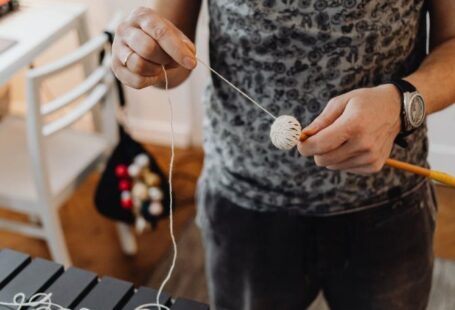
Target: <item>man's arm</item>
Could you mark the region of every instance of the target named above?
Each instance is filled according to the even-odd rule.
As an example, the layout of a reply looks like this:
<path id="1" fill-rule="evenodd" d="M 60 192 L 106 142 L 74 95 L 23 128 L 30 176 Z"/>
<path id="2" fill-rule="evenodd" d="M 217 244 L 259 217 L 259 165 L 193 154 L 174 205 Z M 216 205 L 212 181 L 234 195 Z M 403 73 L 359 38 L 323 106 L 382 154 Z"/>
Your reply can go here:
<path id="1" fill-rule="evenodd" d="M 305 156 L 314 156 L 316 165 L 335 170 L 341 170 L 353 173 L 366 174 L 377 172 L 381 170 L 392 149 L 394 141 L 400 130 L 400 95 L 395 87 L 391 83 L 374 87 L 355 90 L 331 99 L 322 113 L 304 130 L 314 135 L 304 142 L 298 145 L 300 153 Z M 455 102 L 455 1 L 433 0 L 430 8 L 431 30 L 431 51 L 418 70 L 409 76 L 405 78 L 412 83 L 423 96 L 427 105 L 427 112 L 431 113 L 441 110 Z"/>
<path id="2" fill-rule="evenodd" d="M 160 0 L 155 2 L 154 9 L 142 7 L 134 10 L 125 22 L 120 24 L 117 30 L 113 46 L 113 61 L 112 68 L 117 77 L 125 84 L 134 88 L 144 88 L 152 85 L 164 87 L 164 75 L 162 69 L 162 65 L 166 66 L 171 87 L 177 86 L 187 78 L 196 65 L 194 41 L 201 0 Z"/>
<path id="3" fill-rule="evenodd" d="M 430 29 L 430 40 L 431 52 L 417 71 L 405 78 L 415 86 L 424 97 L 427 107 L 427 112 L 432 113 L 443 109 L 455 102 L 455 2 L 444 0 L 431 0 L 430 17 L 431 24 Z"/>

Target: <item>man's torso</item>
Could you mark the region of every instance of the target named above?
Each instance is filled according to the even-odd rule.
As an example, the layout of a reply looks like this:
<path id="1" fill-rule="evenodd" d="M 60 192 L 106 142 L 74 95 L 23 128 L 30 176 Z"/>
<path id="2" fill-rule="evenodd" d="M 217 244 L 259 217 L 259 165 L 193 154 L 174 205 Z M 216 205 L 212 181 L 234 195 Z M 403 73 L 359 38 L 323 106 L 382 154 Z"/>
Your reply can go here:
<path id="1" fill-rule="evenodd" d="M 330 98 L 356 88 L 377 85 L 395 77 L 401 77 L 416 69 L 424 54 L 425 43 L 422 39 L 422 16 L 423 0 L 250 0 L 209 0 L 210 24 L 210 49 L 211 65 L 225 77 L 240 87 L 275 115 L 292 114 L 304 125 L 310 123 L 323 109 Z M 386 168 L 379 173 L 369 176 L 362 176 L 329 170 L 315 166 L 313 159 L 301 157 L 296 150 L 284 152 L 276 149 L 269 141 L 270 117 L 214 76 L 213 83 L 209 85 L 205 105 L 205 142 L 206 160 L 201 186 L 215 186 L 229 199 L 246 208 L 261 206 L 261 211 L 280 209 L 294 210 L 299 213 L 321 215 L 350 211 L 386 201 L 411 189 L 422 181 L 403 172 Z M 410 147 L 406 149 L 395 147 L 391 154 L 395 158 L 425 166 L 427 152 L 426 129 L 422 128 L 410 137 Z"/>

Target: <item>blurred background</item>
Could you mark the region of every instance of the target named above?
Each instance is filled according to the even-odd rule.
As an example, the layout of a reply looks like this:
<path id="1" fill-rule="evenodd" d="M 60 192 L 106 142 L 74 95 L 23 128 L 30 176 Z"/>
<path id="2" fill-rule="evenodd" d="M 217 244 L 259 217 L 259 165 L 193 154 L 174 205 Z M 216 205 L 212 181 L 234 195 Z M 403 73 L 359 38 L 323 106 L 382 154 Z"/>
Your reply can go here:
<path id="1" fill-rule="evenodd" d="M 85 62 L 39 81 L 40 87 L 31 88 L 27 76 L 31 70 L 53 63 L 77 50 L 80 45 L 98 36 L 105 30 L 116 13 L 122 12 L 125 17 L 131 10 L 140 5 L 153 6 L 153 1 L 125 0 L 23 0 L 16 11 L 0 18 L 0 161 L 4 161 L 0 168 L 0 208 L 0 248 L 9 248 L 46 258 L 53 258 L 46 241 L 31 236 L 44 235 L 33 228 L 53 219 L 43 219 L 23 207 L 22 195 L 25 190 L 19 183 L 18 173 L 30 172 L 30 186 L 34 187 L 45 169 L 36 162 L 30 163 L 29 153 L 34 144 L 26 139 L 27 128 L 34 128 L 33 118 L 29 116 L 31 104 L 51 102 L 67 94 L 91 72 Z M 147 230 L 141 234 L 130 232 L 125 236 L 114 222 L 102 217 L 94 208 L 93 197 L 102 169 L 84 170 L 83 178 L 77 175 L 77 182 L 62 188 L 65 199 L 45 199 L 46 188 L 39 188 L 29 197 L 36 198 L 38 204 L 46 201 L 58 206 L 57 213 L 64 237 L 54 242 L 65 242 L 71 264 L 104 275 L 108 275 L 157 288 L 169 267 L 170 241 L 167 220 L 160 221 L 156 230 Z M 184 84 L 171 91 L 175 114 L 175 136 L 178 149 L 175 168 L 176 228 L 180 249 L 177 271 L 166 290 L 171 294 L 207 302 L 207 295 L 204 278 L 204 264 L 199 234 L 194 224 L 194 189 L 202 164 L 202 95 L 209 75 L 204 67 L 198 67 Z M 164 171 L 168 170 L 170 134 L 168 106 L 165 92 L 149 87 L 141 91 L 126 89 L 129 129 L 134 138 L 142 143 L 155 158 Z M 438 186 L 439 209 L 435 243 L 436 254 L 439 260 L 437 272 L 447 276 L 436 280 L 443 287 L 435 290 L 444 296 L 455 289 L 455 268 L 452 262 L 455 258 L 455 190 Z M 455 106 L 445 111 L 431 116 L 428 122 L 430 139 L 430 162 L 433 168 L 455 174 Z M 197 43 L 199 57 L 207 59 L 208 20 L 206 6 L 204 5 L 198 26 Z M 90 113 L 80 117 L 65 130 L 82 131 L 87 137 L 97 132 L 96 115 Z M 70 109 L 70 104 L 48 117 L 49 122 L 57 119 Z M 111 148 L 114 144 L 112 125 L 101 134 L 112 137 L 107 140 Z M 56 186 L 53 173 L 46 173 L 51 193 Z M 61 154 L 70 146 L 62 142 L 54 153 Z M 45 158 L 48 154 L 38 148 L 36 159 Z M 66 162 L 55 168 L 61 171 L 67 169 L 71 162 Z M 20 139 L 27 146 L 20 151 L 15 148 Z M 20 203 L 13 203 L 12 192 L 18 193 Z M 136 245 L 129 244 L 121 238 L 133 238 Z M 86 96 L 79 96 L 74 104 L 83 103 Z M 24 122 L 18 130 L 17 118 Z M 99 154 L 86 162 L 94 163 Z M 106 115 L 113 117 L 113 111 L 107 111 Z M 21 139 L 16 132 L 24 134 Z M 45 141 L 40 147 L 48 146 Z M 108 148 L 102 154 L 110 153 Z M 438 307 L 433 309 L 454 309 Z M 54 137 L 55 143 L 61 141 Z M 27 223 L 31 228 L 24 228 Z M 102 110 L 110 110 L 104 106 Z"/>

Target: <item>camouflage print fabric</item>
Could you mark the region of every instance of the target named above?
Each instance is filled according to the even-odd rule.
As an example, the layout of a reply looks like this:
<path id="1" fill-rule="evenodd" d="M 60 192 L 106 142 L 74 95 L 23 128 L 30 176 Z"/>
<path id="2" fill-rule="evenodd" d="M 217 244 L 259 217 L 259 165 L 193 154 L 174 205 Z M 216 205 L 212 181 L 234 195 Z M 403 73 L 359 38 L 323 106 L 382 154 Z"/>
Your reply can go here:
<path id="1" fill-rule="evenodd" d="M 423 0 L 209 0 L 210 28 L 210 59 L 212 67 L 244 90 L 275 115 L 292 114 L 304 125 L 308 124 L 323 110 L 329 98 L 357 88 L 374 86 L 408 74 L 416 69 L 425 55 L 426 28 L 425 19 L 426 6 Z M 205 138 L 204 145 L 206 156 L 203 173 L 199 183 L 201 192 L 209 185 L 237 205 L 260 211 L 285 210 L 307 215 L 324 215 L 348 212 L 387 202 L 413 189 L 424 180 L 407 173 L 385 167 L 380 173 L 362 176 L 317 167 L 312 158 L 304 158 L 296 151 L 280 151 L 271 144 L 269 134 L 272 119 L 213 75 L 205 95 Z M 420 165 L 426 165 L 427 149 L 426 128 L 421 128 L 408 138 L 409 148 L 394 147 L 391 157 Z"/>

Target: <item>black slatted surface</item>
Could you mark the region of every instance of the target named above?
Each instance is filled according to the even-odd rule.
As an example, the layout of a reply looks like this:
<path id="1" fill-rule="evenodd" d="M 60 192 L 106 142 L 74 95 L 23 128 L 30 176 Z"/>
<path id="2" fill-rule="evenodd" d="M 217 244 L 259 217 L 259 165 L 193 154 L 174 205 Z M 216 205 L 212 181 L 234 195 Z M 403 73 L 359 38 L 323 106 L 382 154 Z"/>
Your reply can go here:
<path id="1" fill-rule="evenodd" d="M 28 264 L 31 260 L 30 256 L 11 250 L 5 249 L 0 252 L 0 289 L 16 275 Z"/>
<path id="2" fill-rule="evenodd" d="M 27 298 L 45 289 L 54 282 L 57 277 L 63 272 L 63 266 L 43 259 L 39 258 L 35 259 L 5 285 L 0 291 L 0 300 L 4 302 L 11 302 L 16 294 L 20 292 L 25 294 Z"/>
<path id="3" fill-rule="evenodd" d="M 1 250 L 0 255 L 0 302 L 11 303 L 16 294 L 23 293 L 28 298 L 37 293 L 52 293 L 52 302 L 66 308 L 77 310 L 84 308 L 92 310 L 132 310 L 141 305 L 156 302 L 157 291 L 149 288 L 142 287 L 135 291 L 132 283 L 108 277 L 98 280 L 96 274 L 76 268 L 69 268 L 65 273 L 63 266 L 50 261 L 38 258 L 33 260 L 27 255 L 10 250 Z M 184 299 L 178 299 L 172 304 L 170 295 L 162 293 L 160 299 L 160 303 L 169 307 L 173 310 L 210 310 L 207 305 Z M 0 306 L 0 310 L 13 309 L 9 307 Z"/>
<path id="4" fill-rule="evenodd" d="M 134 295 L 122 309 L 123 310 L 133 310 L 137 307 L 144 304 L 155 303 L 157 295 L 157 291 L 149 288 L 142 287 L 137 290 L 137 291 Z M 164 305 L 168 305 L 171 297 L 167 294 L 166 293 L 162 293 L 160 297 L 160 304 Z"/>
<path id="5" fill-rule="evenodd" d="M 74 308 L 89 292 L 97 283 L 97 274 L 72 267 L 71 267 L 52 284 L 46 291 L 46 293 L 52 293 L 52 301 L 61 306 L 67 308 Z"/>
<path id="6" fill-rule="evenodd" d="M 203 304 L 193 301 L 185 299 L 177 299 L 171 308 L 171 310 L 209 310 L 209 306 L 204 304 Z"/>
<path id="7" fill-rule="evenodd" d="M 93 310 L 117 310 L 122 308 L 133 294 L 134 290 L 133 284 L 125 281 L 119 280 L 109 277 L 104 277 L 88 294 L 77 306 L 76 309 L 87 308 Z"/>

